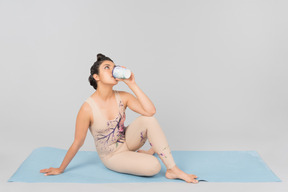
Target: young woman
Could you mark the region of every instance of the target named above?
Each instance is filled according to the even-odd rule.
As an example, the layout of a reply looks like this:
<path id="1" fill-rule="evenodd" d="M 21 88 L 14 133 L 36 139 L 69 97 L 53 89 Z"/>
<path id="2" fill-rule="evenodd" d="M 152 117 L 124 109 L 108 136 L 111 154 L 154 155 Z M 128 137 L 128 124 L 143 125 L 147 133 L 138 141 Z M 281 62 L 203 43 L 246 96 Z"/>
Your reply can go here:
<path id="1" fill-rule="evenodd" d="M 155 151 L 165 165 L 167 169 L 165 176 L 169 179 L 182 179 L 189 183 L 198 183 L 197 175 L 188 174 L 179 169 L 175 163 L 173 158 L 166 138 L 157 120 L 154 116 L 156 109 L 152 102 L 138 86 L 135 81 L 133 72 L 129 79 L 117 79 L 112 76 L 112 70 L 115 66 L 114 62 L 108 57 L 99 53 L 97 56 L 97 60 L 90 69 L 91 74 L 89 78 L 90 85 L 96 90 L 83 104 L 80 109 L 77 116 L 74 142 L 68 150 L 60 167 L 56 168 L 43 169 L 39 171 L 48 175 L 55 175 L 63 173 L 65 169 L 83 144 L 89 128 L 94 140 L 98 155 L 105 166 L 109 169 L 114 171 L 142 176 L 152 176 L 158 173 L 162 169 L 159 160 L 153 155 Z M 137 118 L 129 125 L 125 127 L 124 122 L 126 117 L 125 112 L 126 107 L 142 115 Z M 124 91 L 117 91 L 112 89 L 119 81 L 123 81 L 132 90 L 136 97 L 129 93 Z M 138 150 L 146 143 L 147 137 L 151 147 L 149 151 Z"/>

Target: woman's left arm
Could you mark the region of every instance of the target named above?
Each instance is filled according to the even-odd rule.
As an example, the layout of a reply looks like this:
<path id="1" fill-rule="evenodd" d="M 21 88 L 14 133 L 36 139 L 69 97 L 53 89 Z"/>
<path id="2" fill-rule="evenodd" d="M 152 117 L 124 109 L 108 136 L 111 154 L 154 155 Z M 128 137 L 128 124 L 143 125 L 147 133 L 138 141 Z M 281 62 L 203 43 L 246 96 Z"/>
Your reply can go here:
<path id="1" fill-rule="evenodd" d="M 145 111 L 150 114 L 153 115 L 156 113 L 156 109 L 153 103 L 152 102 L 145 93 L 141 90 L 139 86 L 135 83 L 135 84 L 128 85 L 129 87 L 133 92 L 136 96 L 139 102 Z"/>
<path id="2" fill-rule="evenodd" d="M 142 112 L 138 109 L 139 104 L 141 105 L 143 110 L 148 114 L 152 116 L 153 115 L 156 113 L 156 109 L 154 105 L 147 95 L 143 92 L 137 84 L 136 84 L 133 72 L 132 71 L 131 76 L 129 79 L 115 79 L 117 80 L 124 81 L 127 85 L 133 92 L 136 96 L 136 98 L 132 95 L 130 94 L 129 93 L 130 97 L 128 100 L 128 104 L 130 100 L 130 104 L 131 103 L 129 108 L 133 107 L 131 109 L 140 113 Z M 137 100 L 135 99 L 137 98 Z"/>

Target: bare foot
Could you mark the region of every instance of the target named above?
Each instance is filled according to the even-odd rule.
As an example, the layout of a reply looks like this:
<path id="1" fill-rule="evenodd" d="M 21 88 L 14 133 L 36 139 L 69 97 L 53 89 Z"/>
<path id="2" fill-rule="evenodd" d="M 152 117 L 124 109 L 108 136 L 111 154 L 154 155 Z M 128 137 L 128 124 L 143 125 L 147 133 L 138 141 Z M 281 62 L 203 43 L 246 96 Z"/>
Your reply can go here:
<path id="1" fill-rule="evenodd" d="M 140 153 L 144 153 L 152 155 L 156 152 L 152 149 L 152 147 L 148 150 L 138 150 L 136 151 Z"/>
<path id="2" fill-rule="evenodd" d="M 166 178 L 171 179 L 176 179 L 178 178 L 184 180 L 189 183 L 198 183 L 197 176 L 192 174 L 188 174 L 179 169 L 176 165 L 173 168 L 169 169 L 167 169 L 166 174 L 165 173 Z"/>

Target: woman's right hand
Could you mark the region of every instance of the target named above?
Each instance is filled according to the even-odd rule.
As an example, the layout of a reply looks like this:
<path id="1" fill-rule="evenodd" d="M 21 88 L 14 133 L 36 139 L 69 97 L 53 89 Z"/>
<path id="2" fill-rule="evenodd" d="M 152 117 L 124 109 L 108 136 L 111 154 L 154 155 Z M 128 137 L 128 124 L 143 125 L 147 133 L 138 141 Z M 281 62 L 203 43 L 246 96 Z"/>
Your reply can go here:
<path id="1" fill-rule="evenodd" d="M 45 176 L 50 175 L 57 175 L 63 173 L 64 171 L 59 168 L 55 168 L 51 167 L 48 169 L 44 169 L 40 170 L 40 173 L 46 173 L 44 174 Z"/>

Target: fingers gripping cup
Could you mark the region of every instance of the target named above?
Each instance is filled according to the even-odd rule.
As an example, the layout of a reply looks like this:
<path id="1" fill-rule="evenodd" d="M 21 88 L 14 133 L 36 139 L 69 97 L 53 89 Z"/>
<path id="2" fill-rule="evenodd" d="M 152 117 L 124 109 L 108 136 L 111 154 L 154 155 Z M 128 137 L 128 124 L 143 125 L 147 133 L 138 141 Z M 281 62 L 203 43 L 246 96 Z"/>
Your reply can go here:
<path id="1" fill-rule="evenodd" d="M 129 79 L 131 75 L 131 70 L 121 66 L 118 65 L 114 67 L 112 71 L 112 74 L 114 78 L 123 79 Z"/>

